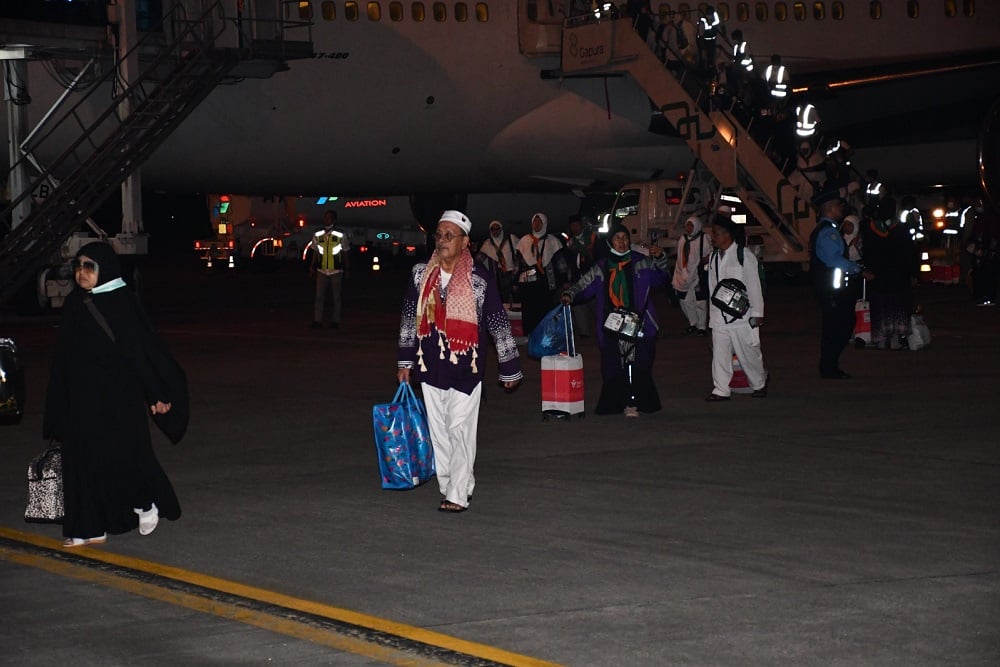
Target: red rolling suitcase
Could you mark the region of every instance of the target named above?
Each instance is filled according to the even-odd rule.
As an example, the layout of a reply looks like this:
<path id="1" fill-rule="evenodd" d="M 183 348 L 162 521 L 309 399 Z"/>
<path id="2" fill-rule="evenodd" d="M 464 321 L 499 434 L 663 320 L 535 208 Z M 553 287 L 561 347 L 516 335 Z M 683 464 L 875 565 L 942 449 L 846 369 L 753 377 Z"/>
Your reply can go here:
<path id="1" fill-rule="evenodd" d="M 569 306 L 565 306 L 563 313 L 567 339 L 567 353 L 541 357 L 541 391 L 543 420 L 547 420 L 550 416 L 560 419 L 570 419 L 574 414 L 584 418 L 584 375 L 582 355 L 576 353 L 572 324 L 572 317 Z"/>

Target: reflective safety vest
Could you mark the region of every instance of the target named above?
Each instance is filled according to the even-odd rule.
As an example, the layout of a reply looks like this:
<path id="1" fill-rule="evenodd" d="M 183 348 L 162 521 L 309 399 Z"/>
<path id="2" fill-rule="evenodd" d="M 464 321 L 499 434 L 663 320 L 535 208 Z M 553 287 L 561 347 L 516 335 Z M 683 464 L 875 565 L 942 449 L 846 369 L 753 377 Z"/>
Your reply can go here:
<path id="1" fill-rule="evenodd" d="M 320 270 L 327 271 L 334 271 L 341 269 L 341 262 L 337 258 L 343 248 L 342 241 L 344 234 L 336 230 L 327 230 L 323 229 L 316 232 L 314 236 L 314 249 L 318 252 L 320 257 L 319 266 Z"/>
<path id="2" fill-rule="evenodd" d="M 770 92 L 773 97 L 780 98 L 785 98 L 787 95 L 787 77 L 784 65 L 780 65 L 776 67 L 773 65 L 769 65 L 766 70 L 765 75 L 765 79 L 770 87 Z"/>
<path id="3" fill-rule="evenodd" d="M 796 123 L 796 134 L 801 137 L 807 137 L 811 136 L 815 133 L 818 122 L 818 114 L 814 105 L 808 103 L 803 106 L 798 106 L 796 109 L 797 122 Z"/>
<path id="4" fill-rule="evenodd" d="M 708 16 L 702 16 L 699 20 L 700 26 L 702 31 L 701 38 L 707 40 L 713 41 L 716 39 L 718 32 L 718 28 L 721 22 L 718 12 L 713 11 L 710 17 Z"/>
<path id="5" fill-rule="evenodd" d="M 733 49 L 733 59 L 737 64 L 748 72 L 753 72 L 753 62 L 752 57 L 748 49 L 748 42 L 744 40 L 734 44 Z"/>

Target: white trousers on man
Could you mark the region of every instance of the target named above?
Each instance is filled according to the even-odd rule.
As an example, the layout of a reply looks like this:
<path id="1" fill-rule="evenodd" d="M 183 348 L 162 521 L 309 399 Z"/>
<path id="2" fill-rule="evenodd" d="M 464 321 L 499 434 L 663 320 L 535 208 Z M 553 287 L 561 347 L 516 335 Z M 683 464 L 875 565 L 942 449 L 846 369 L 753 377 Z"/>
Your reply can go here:
<path id="1" fill-rule="evenodd" d="M 708 300 L 698 300 L 696 297 L 696 289 L 692 288 L 687 290 L 684 297 L 680 302 L 681 309 L 688 321 L 690 326 L 696 327 L 699 330 L 703 331 L 707 328 L 708 312 Z"/>
<path id="2" fill-rule="evenodd" d="M 440 491 L 448 501 L 467 508 L 475 485 L 473 470 L 477 448 L 477 433 L 482 384 L 478 384 L 470 395 L 454 389 L 443 390 L 422 382 L 422 392 L 427 412 L 429 429 L 435 457 L 435 468 Z"/>
<path id="3" fill-rule="evenodd" d="M 731 328 L 713 328 L 712 335 L 713 361 L 712 359 L 713 394 L 729 397 L 731 393 L 730 384 L 733 373 L 732 356 L 736 355 L 752 389 L 757 390 L 765 388 L 767 380 L 767 373 L 764 367 L 760 342 L 759 329 L 750 327 L 749 323 L 741 323 Z"/>

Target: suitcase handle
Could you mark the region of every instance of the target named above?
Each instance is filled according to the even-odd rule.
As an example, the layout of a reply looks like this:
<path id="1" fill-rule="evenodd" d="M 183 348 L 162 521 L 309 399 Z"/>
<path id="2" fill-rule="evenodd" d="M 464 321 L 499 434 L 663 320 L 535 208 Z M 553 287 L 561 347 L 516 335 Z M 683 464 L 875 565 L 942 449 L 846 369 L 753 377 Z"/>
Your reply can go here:
<path id="1" fill-rule="evenodd" d="M 569 356 L 576 357 L 575 346 L 575 337 L 573 329 L 571 306 L 564 304 L 563 307 L 564 329 L 566 333 L 567 351 Z"/>

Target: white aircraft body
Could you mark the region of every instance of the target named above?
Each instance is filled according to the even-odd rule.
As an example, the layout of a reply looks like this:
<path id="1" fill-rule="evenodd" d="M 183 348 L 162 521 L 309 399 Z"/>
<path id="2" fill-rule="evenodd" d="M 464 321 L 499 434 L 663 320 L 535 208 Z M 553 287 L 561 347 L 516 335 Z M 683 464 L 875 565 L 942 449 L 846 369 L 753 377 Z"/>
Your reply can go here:
<path id="1" fill-rule="evenodd" d="M 559 78 L 560 7 L 572 3 L 501 0 L 485 2 L 320 2 L 312 1 L 314 58 L 289 61 L 289 69 L 266 79 L 248 79 L 216 88 L 142 167 L 143 186 L 167 191 L 318 196 L 467 196 L 470 209 L 479 193 L 568 192 L 571 188 L 609 190 L 625 182 L 686 173 L 694 159 L 681 139 L 649 131 L 654 114 L 644 90 L 626 76 Z M 774 52 L 781 54 L 795 88 L 798 81 L 826 84 L 874 72 L 883 81 L 816 92 L 822 126 L 858 130 L 880 124 L 906 131 L 906 115 L 941 107 L 939 125 L 906 134 L 906 143 L 893 148 L 893 131 L 855 142 L 858 163 L 878 167 L 885 183 L 974 182 L 976 121 L 949 122 L 955 108 L 985 109 L 994 97 L 1000 41 L 1000 2 L 925 0 L 921 2 L 723 3 L 726 32 L 742 30 L 761 72 Z M 60 92 L 40 62 L 30 67 L 31 118 L 37 121 Z M 481 231 L 494 215 L 484 210 L 475 227 Z M 775 18 L 778 4 L 790 12 L 785 21 Z M 415 20 L 418 5 L 425 11 L 423 20 Z M 378 6 L 379 20 L 365 13 Z M 946 16 L 946 7 L 957 7 L 955 16 Z M 801 21 L 793 12 L 804 6 Z M 669 3 L 683 10 L 689 3 Z M 923 77 L 900 76 L 923 71 Z"/>

